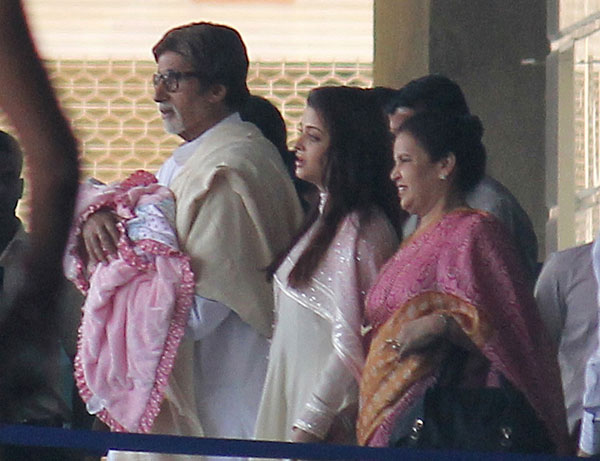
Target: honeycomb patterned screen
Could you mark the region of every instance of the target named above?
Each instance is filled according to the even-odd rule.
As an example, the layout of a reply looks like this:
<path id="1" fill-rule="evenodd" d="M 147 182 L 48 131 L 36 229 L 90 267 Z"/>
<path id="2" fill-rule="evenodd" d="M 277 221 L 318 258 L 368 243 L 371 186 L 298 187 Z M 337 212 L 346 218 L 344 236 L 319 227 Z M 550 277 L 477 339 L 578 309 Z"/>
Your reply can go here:
<path id="1" fill-rule="evenodd" d="M 153 61 L 62 61 L 47 61 L 46 65 L 58 96 L 80 142 L 82 170 L 82 178 L 92 176 L 105 182 L 121 179 L 137 169 L 144 169 L 154 172 L 180 141 L 178 137 L 165 133 L 155 104 L 152 99 L 153 90 L 150 78 L 156 67 Z M 281 112 L 287 124 L 289 141 L 293 143 L 296 133 L 296 128 L 304 107 L 306 95 L 311 88 L 324 85 L 347 85 L 369 87 L 372 83 L 372 63 L 255 62 L 250 65 L 248 83 L 251 93 L 267 97 Z M 19 206 L 18 214 L 27 221 L 27 193 Z M 0 128 L 13 132 L 5 117 L 0 117 Z"/>

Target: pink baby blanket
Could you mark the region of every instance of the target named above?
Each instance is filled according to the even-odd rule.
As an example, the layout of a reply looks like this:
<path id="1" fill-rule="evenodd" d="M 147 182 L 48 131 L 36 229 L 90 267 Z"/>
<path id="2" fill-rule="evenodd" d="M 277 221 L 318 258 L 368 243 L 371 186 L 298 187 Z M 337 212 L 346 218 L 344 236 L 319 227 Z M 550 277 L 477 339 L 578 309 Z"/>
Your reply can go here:
<path id="1" fill-rule="evenodd" d="M 95 414 L 114 431 L 149 432 L 158 413 L 194 298 L 194 277 L 189 264 L 189 258 L 179 251 L 175 227 L 175 200 L 170 190 L 157 184 L 154 175 L 144 171 L 137 171 L 121 183 L 106 185 L 88 182 L 80 188 L 76 211 L 76 216 L 65 258 L 65 274 L 86 294 L 75 362 L 75 379 L 81 396 L 91 414 Z M 119 220 L 117 225 L 120 235 L 117 257 L 109 263 L 87 268 L 83 255 L 80 235 L 83 224 L 90 215 L 101 208 L 111 210 Z"/>

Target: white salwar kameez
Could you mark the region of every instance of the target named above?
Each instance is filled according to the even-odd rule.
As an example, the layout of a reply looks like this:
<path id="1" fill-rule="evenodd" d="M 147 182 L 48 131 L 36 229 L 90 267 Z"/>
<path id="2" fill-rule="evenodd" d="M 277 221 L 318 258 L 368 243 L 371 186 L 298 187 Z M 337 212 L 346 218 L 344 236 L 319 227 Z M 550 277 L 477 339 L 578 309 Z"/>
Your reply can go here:
<path id="1" fill-rule="evenodd" d="M 269 370 L 261 403 L 261 415 L 257 429 L 257 438 L 284 441 L 290 441 L 291 430 L 306 404 L 312 398 L 312 390 L 321 378 L 321 372 L 327 368 L 327 362 L 331 359 L 336 360 L 336 356 L 331 339 L 331 326 L 329 322 L 312 311 L 298 304 L 292 297 L 280 292 L 278 298 L 277 328 L 273 339 L 270 360 L 273 365 Z M 344 402 L 346 397 L 357 394 L 354 379 L 350 371 L 346 369 L 340 369 L 341 373 L 337 377 L 337 392 L 335 406 L 340 407 L 354 402 Z M 328 403 L 333 406 L 333 402 Z"/>
<path id="2" fill-rule="evenodd" d="M 364 351 L 361 331 L 364 296 L 381 266 L 397 248 L 397 237 L 391 225 L 381 211 L 375 210 L 363 223 L 355 212 L 344 219 L 325 256 L 307 286 L 299 288 L 290 287 L 287 278 L 299 257 L 309 243 L 318 221 L 290 252 L 276 273 L 274 284 L 276 311 L 276 326 L 270 352 L 269 365 L 257 421 L 256 439 L 289 441 L 294 427 L 323 439 L 350 442 L 355 422 L 352 408 L 356 407 L 358 395 L 357 384 L 364 362 Z"/>

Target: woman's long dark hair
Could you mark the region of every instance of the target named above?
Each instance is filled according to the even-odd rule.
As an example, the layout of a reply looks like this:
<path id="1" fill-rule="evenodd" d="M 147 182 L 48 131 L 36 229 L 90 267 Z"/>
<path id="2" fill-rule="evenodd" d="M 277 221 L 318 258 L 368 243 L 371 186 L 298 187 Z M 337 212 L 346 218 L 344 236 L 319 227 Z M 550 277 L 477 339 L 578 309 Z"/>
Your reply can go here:
<path id="1" fill-rule="evenodd" d="M 289 276 L 289 285 L 299 287 L 307 283 L 329 247 L 343 218 L 352 212 L 357 211 L 361 220 L 365 219 L 375 204 L 379 206 L 398 230 L 401 213 L 394 186 L 389 177 L 392 166 L 392 138 L 385 115 L 372 94 L 363 88 L 343 87 L 317 87 L 309 93 L 307 105 L 317 112 L 330 136 L 330 145 L 327 151 L 323 184 L 328 194 L 328 200 L 310 242 L 299 258 Z M 291 249 L 318 218 L 319 214 L 316 205 L 308 215 L 303 226 L 284 253 L 270 265 L 269 274 L 273 274 Z"/>

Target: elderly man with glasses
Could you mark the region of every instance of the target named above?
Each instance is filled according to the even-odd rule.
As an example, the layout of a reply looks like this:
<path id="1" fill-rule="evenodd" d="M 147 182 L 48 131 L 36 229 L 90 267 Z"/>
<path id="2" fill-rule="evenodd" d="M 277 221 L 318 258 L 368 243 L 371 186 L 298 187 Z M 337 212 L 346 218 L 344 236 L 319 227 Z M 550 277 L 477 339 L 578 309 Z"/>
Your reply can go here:
<path id="1" fill-rule="evenodd" d="M 295 190 L 276 149 L 255 126 L 241 120 L 238 111 L 249 95 L 246 83 L 248 59 L 245 47 L 238 33 L 227 26 L 204 23 L 196 23 L 172 29 L 152 48 L 158 67 L 153 77 L 154 95 L 166 131 L 180 136 L 184 141 L 166 161 L 157 173 L 158 182 L 172 189 L 176 198 L 176 228 L 181 247 L 190 256 L 195 277 L 195 303 L 188 324 L 185 341 L 179 348 L 177 360 L 161 410 L 153 426 L 153 432 L 214 437 L 248 438 L 252 436 L 266 368 L 273 309 L 272 290 L 263 271 L 289 243 L 301 220 L 302 213 Z M 106 211 L 98 211 L 90 218 L 82 230 L 87 253 L 92 261 L 107 262 L 116 252 L 117 234 L 113 215 Z M 159 459 L 159 456 L 111 452 L 112 459 Z"/>

